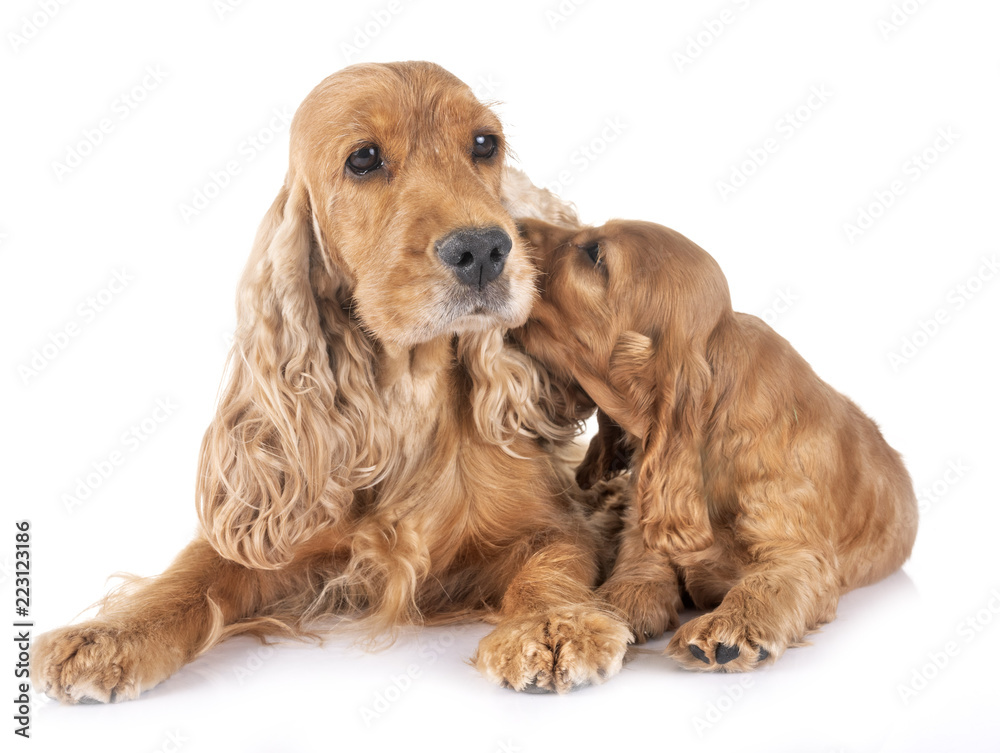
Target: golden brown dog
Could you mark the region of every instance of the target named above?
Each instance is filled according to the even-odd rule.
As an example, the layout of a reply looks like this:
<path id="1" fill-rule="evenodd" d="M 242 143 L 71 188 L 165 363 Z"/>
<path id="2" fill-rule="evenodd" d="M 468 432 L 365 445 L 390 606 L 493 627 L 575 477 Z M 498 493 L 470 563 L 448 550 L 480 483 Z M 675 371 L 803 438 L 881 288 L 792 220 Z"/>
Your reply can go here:
<path id="1" fill-rule="evenodd" d="M 680 626 L 666 651 L 689 669 L 742 671 L 774 660 L 834 615 L 841 594 L 881 579 L 901 566 L 911 551 L 917 525 L 917 509 L 911 482 L 898 454 L 885 442 L 876 425 L 846 398 L 821 381 L 794 349 L 759 318 L 732 311 L 726 278 L 712 257 L 680 234 L 652 223 L 615 221 L 600 227 L 575 231 L 536 221 L 523 221 L 522 230 L 534 249 L 544 291 L 527 325 L 516 333 L 528 351 L 564 378 L 577 380 L 605 415 L 577 477 L 583 486 L 614 470 L 620 459 L 622 430 L 632 461 L 635 507 L 623 533 L 622 550 L 611 577 L 599 591 L 626 618 L 639 641 L 676 627 L 683 586 L 699 608 L 714 610 Z"/>
<path id="2" fill-rule="evenodd" d="M 259 230 L 238 294 L 238 325 L 227 384 L 202 446 L 197 478 L 201 532 L 162 576 L 137 582 L 107 601 L 95 619 L 47 633 L 34 648 L 36 683 L 63 702 L 118 701 L 134 698 L 225 637 L 240 634 L 303 634 L 315 618 L 333 614 L 361 615 L 376 634 L 405 624 L 484 616 L 498 625 L 479 645 L 475 663 L 490 680 L 520 690 L 530 685 L 559 691 L 602 681 L 620 668 L 630 631 L 599 606 L 592 591 L 610 560 L 614 516 L 588 511 L 572 482 L 571 438 L 593 405 L 570 385 L 560 384 L 504 339 L 505 329 L 524 323 L 535 296 L 535 274 L 503 202 L 505 143 L 499 120 L 458 80 L 432 63 L 354 65 L 326 79 L 303 102 L 292 124 L 288 176 Z M 538 198 L 542 214 L 567 217 L 553 196 L 528 191 L 520 181 L 507 199 L 522 208 Z"/>

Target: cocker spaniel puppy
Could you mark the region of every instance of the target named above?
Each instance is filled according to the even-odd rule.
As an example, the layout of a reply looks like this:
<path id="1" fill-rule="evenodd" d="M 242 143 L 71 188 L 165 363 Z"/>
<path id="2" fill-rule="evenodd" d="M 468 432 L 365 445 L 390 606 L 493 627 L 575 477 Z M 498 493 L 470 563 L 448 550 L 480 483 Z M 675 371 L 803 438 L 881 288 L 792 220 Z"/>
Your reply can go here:
<path id="1" fill-rule="evenodd" d="M 222 639 L 235 635 L 301 635 L 324 615 L 346 614 L 362 618 L 375 635 L 400 625 L 482 617 L 497 625 L 480 643 L 474 664 L 493 682 L 520 690 L 529 686 L 560 691 L 603 680 L 619 670 L 630 634 L 625 624 L 599 605 L 592 590 L 609 564 L 617 517 L 574 487 L 572 437 L 594 406 L 573 384 L 556 381 L 504 338 L 507 329 L 524 323 L 535 297 L 535 273 L 503 202 L 571 223 L 572 211 L 514 174 L 504 196 L 506 144 L 499 120 L 459 80 L 432 63 L 354 65 L 324 80 L 304 101 L 292 122 L 288 176 L 260 227 L 238 294 L 238 323 L 226 387 L 201 449 L 197 485 L 201 532 L 163 575 L 132 584 L 106 601 L 95 619 L 48 633 L 35 645 L 35 678 L 48 694 L 68 703 L 132 700 Z"/>
<path id="2" fill-rule="evenodd" d="M 526 326 L 515 333 L 529 351 L 563 377 L 579 383 L 604 414 L 578 478 L 584 486 L 622 466 L 623 452 L 631 461 L 635 502 L 623 534 L 621 554 L 600 594 L 624 615 L 639 641 L 676 627 L 683 587 L 699 608 L 713 610 L 682 625 L 671 640 L 666 652 L 689 669 L 743 671 L 773 660 L 833 617 L 841 594 L 876 581 L 898 569 L 911 552 L 918 522 L 913 487 L 899 455 L 885 442 L 874 422 L 819 378 L 793 348 L 758 317 L 733 312 L 726 279 L 713 257 L 680 234 L 652 223 L 615 221 L 593 229 L 573 230 L 528 220 L 521 225 L 542 274 L 543 293 Z"/>

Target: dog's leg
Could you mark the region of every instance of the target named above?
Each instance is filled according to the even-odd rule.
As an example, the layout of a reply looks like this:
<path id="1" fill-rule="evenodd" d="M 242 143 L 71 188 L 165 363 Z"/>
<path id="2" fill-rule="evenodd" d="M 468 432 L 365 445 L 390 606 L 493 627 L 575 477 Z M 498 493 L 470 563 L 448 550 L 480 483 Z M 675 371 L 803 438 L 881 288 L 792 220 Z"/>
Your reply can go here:
<path id="1" fill-rule="evenodd" d="M 577 686 L 601 683 L 620 670 L 631 635 L 625 624 L 598 604 L 591 590 L 597 578 L 597 565 L 593 556 L 593 548 L 561 540 L 540 548 L 529 557 L 509 584 L 503 598 L 497 628 L 481 641 L 472 663 L 493 683 L 518 690 L 542 690 L 563 693 Z"/>
<path id="2" fill-rule="evenodd" d="M 774 540 L 754 552 L 752 565 L 713 611 L 687 622 L 679 628 L 665 651 L 688 669 L 708 671 L 747 671 L 777 659 L 788 647 L 801 644 L 808 633 L 834 618 L 840 593 L 838 580 L 830 558 L 800 542 L 788 542 L 784 545 Z"/>
<path id="3" fill-rule="evenodd" d="M 681 603 L 677 576 L 666 555 L 647 546 L 637 520 L 637 512 L 633 504 L 626 512 L 625 527 L 621 536 L 621 546 L 611 576 L 598 590 L 598 596 L 625 619 L 639 644 L 658 637 L 665 631 L 676 627 Z"/>
<path id="4" fill-rule="evenodd" d="M 109 599 L 95 619 L 54 630 L 39 637 L 33 648 L 33 676 L 38 687 L 52 697 L 67 703 L 115 702 L 133 699 L 164 680 L 217 640 L 223 627 L 254 615 L 301 584 L 305 570 L 294 566 L 281 571 L 251 570 L 220 557 L 207 542 L 198 539 L 186 547 L 163 575 L 139 582 L 135 589 Z"/>

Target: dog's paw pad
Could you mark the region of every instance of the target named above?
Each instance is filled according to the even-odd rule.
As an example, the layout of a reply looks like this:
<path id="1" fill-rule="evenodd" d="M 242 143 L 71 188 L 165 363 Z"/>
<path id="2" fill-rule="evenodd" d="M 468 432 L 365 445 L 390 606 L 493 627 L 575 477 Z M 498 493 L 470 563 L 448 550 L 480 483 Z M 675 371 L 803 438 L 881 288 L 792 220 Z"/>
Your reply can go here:
<path id="1" fill-rule="evenodd" d="M 688 647 L 691 654 L 697 659 L 701 661 L 706 664 L 711 664 L 710 660 L 702 649 L 696 645 L 692 644 L 688 646 Z"/>
<path id="2" fill-rule="evenodd" d="M 715 657 L 718 664 L 722 665 L 726 664 L 740 656 L 740 648 L 734 645 L 720 644 L 716 645 Z"/>
<path id="3" fill-rule="evenodd" d="M 521 692 L 529 694 L 550 694 L 554 692 L 551 688 L 540 686 L 536 680 L 525 685 L 521 690 Z M 508 682 L 507 687 L 511 687 Z"/>
<path id="4" fill-rule="evenodd" d="M 782 640 L 761 633 L 759 626 L 750 621 L 742 622 L 740 615 L 720 614 L 712 612 L 685 622 L 676 632 L 665 650 L 666 654 L 672 657 L 688 670 L 703 671 L 743 672 L 754 670 L 770 663 L 783 652 Z"/>

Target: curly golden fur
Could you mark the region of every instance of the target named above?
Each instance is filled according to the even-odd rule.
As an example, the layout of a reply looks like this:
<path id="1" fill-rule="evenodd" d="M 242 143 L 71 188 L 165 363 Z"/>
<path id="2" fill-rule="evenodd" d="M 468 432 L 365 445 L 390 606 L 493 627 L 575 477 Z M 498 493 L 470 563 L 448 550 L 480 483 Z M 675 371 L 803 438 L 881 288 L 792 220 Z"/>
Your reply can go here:
<path id="1" fill-rule="evenodd" d="M 631 454 L 635 503 L 628 515 L 619 558 L 600 594 L 624 616 L 640 641 L 676 627 L 683 588 L 700 608 L 714 610 L 682 625 L 670 641 L 667 652 L 689 669 L 743 671 L 772 661 L 833 617 L 841 594 L 885 577 L 903 564 L 912 549 L 917 527 L 917 509 L 911 481 L 898 454 L 886 443 L 875 424 L 849 400 L 821 381 L 796 351 L 759 318 L 732 311 L 727 282 L 714 258 L 680 234 L 652 223 L 617 221 L 580 231 L 526 219 L 521 225 L 542 275 L 543 293 L 526 326 L 514 334 L 561 378 L 578 382 L 605 415 L 577 477 L 583 485 L 614 472 L 623 447 Z"/>
<path id="2" fill-rule="evenodd" d="M 284 184 L 261 225 L 237 295 L 238 323 L 226 387 L 202 445 L 196 489 L 202 531 L 162 576 L 131 583 L 107 601 L 95 619 L 48 633 L 35 646 L 36 681 L 51 695 L 67 703 L 132 699 L 231 634 L 307 635 L 316 618 L 344 614 L 359 617 L 375 636 L 401 625 L 480 617 L 497 623 L 480 647 L 474 662 L 491 681 L 521 690 L 532 684 L 561 692 L 580 684 L 601 682 L 619 669 L 630 634 L 625 624 L 602 608 L 592 592 L 610 562 L 618 518 L 596 493 L 584 494 L 572 484 L 573 438 L 594 406 L 573 383 L 556 380 L 505 339 L 505 330 L 524 323 L 535 297 L 535 276 L 505 204 L 573 225 L 573 210 L 515 173 L 504 173 L 505 144 L 500 122 L 459 80 L 431 63 L 354 65 L 326 79 L 304 100 L 291 125 L 289 170 Z M 460 263 L 443 257 L 443 243 L 468 230 L 509 238 L 509 253 L 494 248 L 487 262 L 496 278 L 461 279 Z"/>

